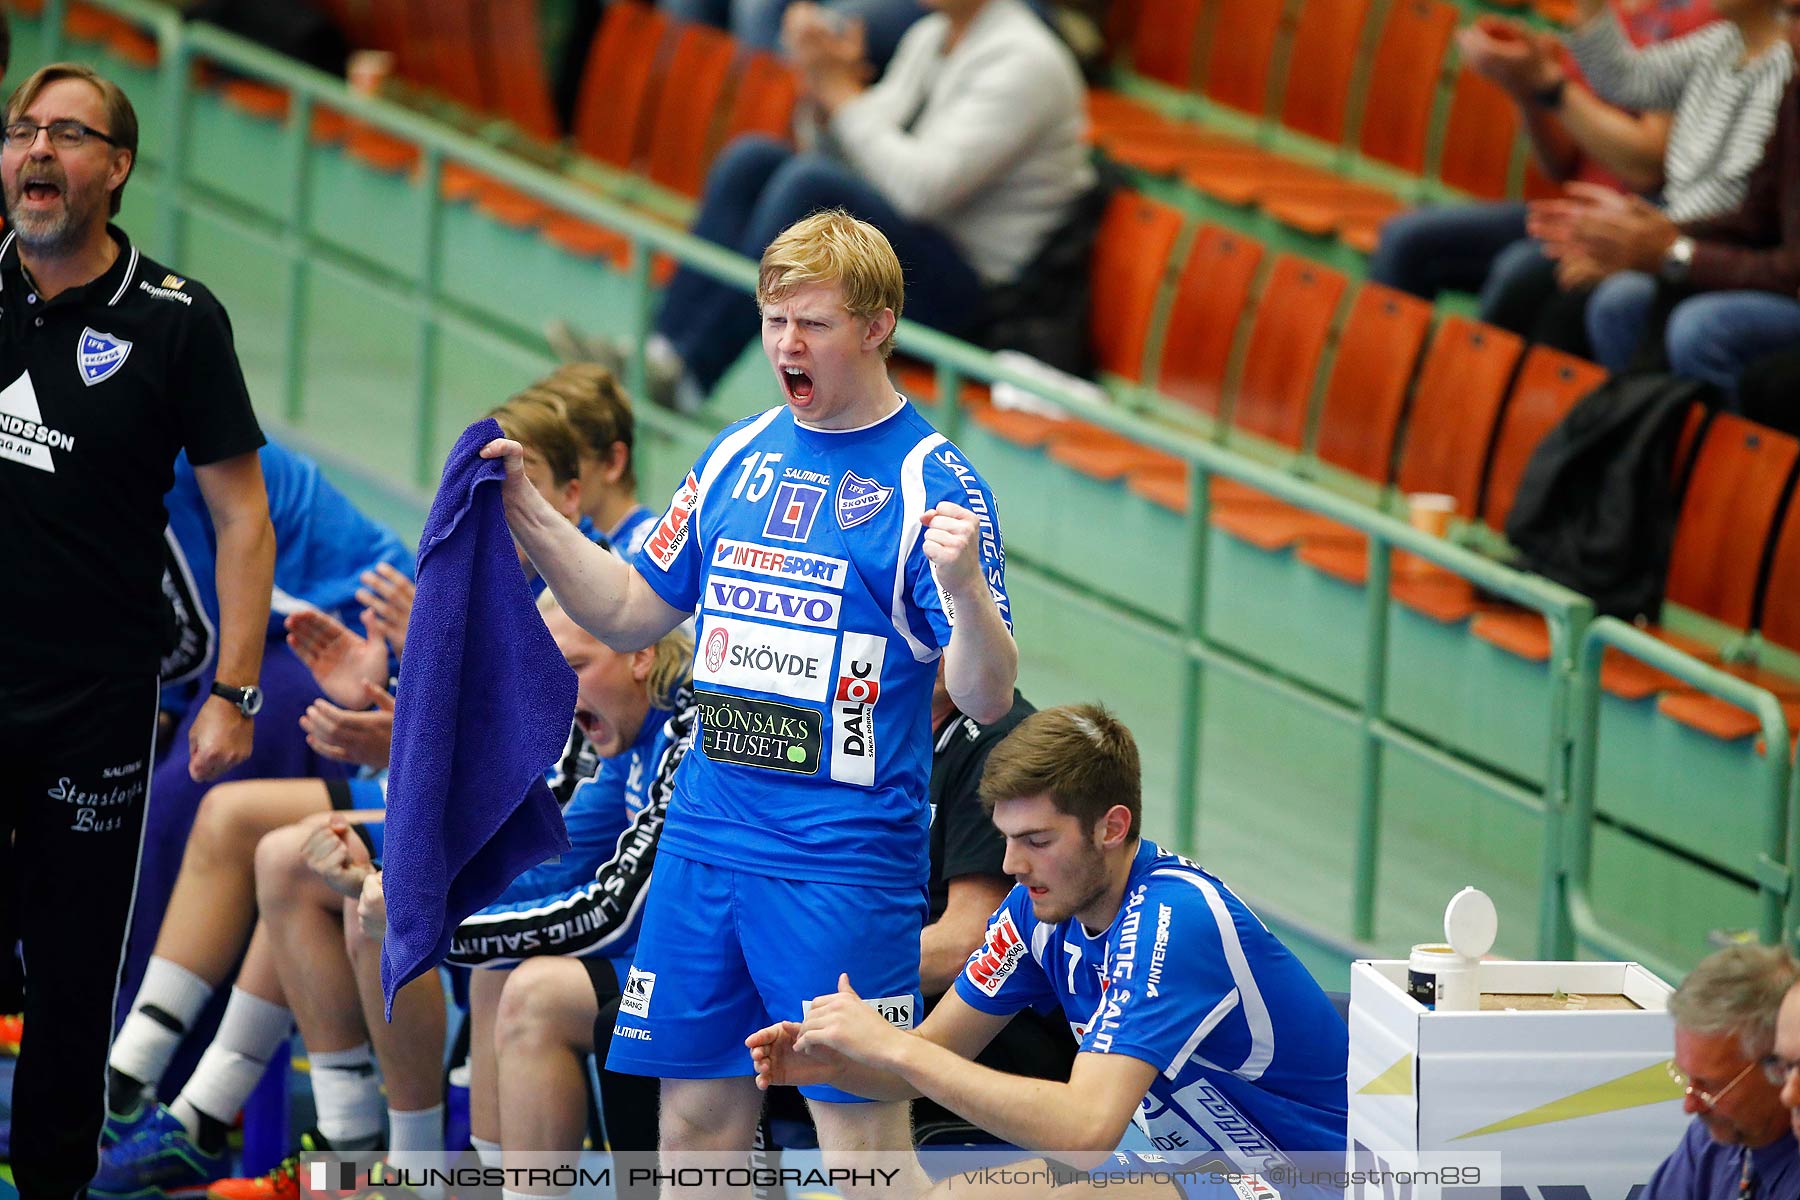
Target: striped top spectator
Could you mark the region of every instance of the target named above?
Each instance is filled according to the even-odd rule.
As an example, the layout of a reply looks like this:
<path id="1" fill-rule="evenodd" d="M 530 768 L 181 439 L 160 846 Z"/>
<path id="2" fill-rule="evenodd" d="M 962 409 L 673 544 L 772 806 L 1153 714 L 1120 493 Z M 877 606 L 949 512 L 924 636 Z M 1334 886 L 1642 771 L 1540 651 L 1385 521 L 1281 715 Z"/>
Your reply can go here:
<path id="1" fill-rule="evenodd" d="M 1785 38 L 1744 64 L 1745 46 L 1737 25 L 1720 20 L 1674 40 L 1641 49 L 1633 47 L 1616 13 L 1608 10 L 1569 34 L 1567 43 L 1596 93 L 1610 102 L 1630 109 L 1673 111 L 1665 158 L 1664 209 L 1677 222 L 1700 219 L 1733 209 L 1744 197 L 1748 176 L 1760 160 L 1775 123 L 1777 105 L 1795 67 L 1794 50 Z"/>

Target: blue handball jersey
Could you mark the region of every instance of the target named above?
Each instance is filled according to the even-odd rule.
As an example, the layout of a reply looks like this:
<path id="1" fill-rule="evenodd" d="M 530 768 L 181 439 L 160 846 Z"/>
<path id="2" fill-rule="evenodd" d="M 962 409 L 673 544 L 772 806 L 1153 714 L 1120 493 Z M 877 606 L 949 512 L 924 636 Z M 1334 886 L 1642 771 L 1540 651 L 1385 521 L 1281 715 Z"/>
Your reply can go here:
<path id="1" fill-rule="evenodd" d="M 1280 1163 L 1287 1152 L 1342 1151 L 1346 1144 L 1347 1029 L 1329 1000 L 1301 964 L 1224 884 L 1193 863 L 1144 840 L 1134 858 L 1120 912 L 1109 928 L 1091 937 L 1075 918 L 1053 926 L 1036 921 L 1025 887 L 1016 887 L 990 921 L 986 943 L 972 955 L 956 985 L 960 998 L 981 1011 L 1003 1015 L 1050 1002 L 1060 1006 L 1085 1052 L 1129 1055 L 1159 1070 L 1135 1119 L 1161 1152 L 1178 1162 L 1220 1151 L 1247 1167 Z"/>
<path id="2" fill-rule="evenodd" d="M 636 566 L 651 586 L 673 608 L 698 611 L 693 677 L 701 734 L 678 774 L 661 846 L 683 858 L 758 874 L 883 887 L 924 885 L 928 870 L 929 705 L 939 651 L 949 640 L 954 615 L 923 551 L 921 514 L 940 501 L 956 502 L 980 516 L 982 568 L 1000 612 L 1011 624 L 994 496 L 959 451 L 904 401 L 895 413 L 872 425 L 849 431 L 821 431 L 797 423 L 784 405 L 731 425 L 702 454 L 645 544 Z"/>

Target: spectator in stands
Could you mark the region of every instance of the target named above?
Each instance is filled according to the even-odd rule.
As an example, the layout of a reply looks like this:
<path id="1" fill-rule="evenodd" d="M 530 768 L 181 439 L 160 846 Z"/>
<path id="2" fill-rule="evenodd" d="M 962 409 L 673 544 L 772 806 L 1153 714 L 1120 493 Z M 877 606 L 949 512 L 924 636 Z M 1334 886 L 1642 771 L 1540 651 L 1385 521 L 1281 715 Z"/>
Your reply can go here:
<path id="1" fill-rule="evenodd" d="M 1774 1197 L 1800 1194 L 1800 1153 L 1789 1109 L 1783 1106 L 1780 1085 L 1761 1067 L 1777 1044 L 1777 1017 L 1800 976 L 1800 968 L 1786 950 L 1752 945 L 1731 947 L 1707 957 L 1688 974 L 1668 1004 L 1675 1023 L 1674 1059 L 1669 1072 L 1685 1091 L 1684 1109 L 1694 1116 L 1680 1144 L 1656 1170 L 1638 1200 L 1710 1200 L 1721 1197 Z"/>
<path id="2" fill-rule="evenodd" d="M 90 1173 L 105 1110 L 100 1089 L 120 958 L 126 942 L 151 778 L 159 663 L 166 646 L 160 599 L 165 524 L 161 502 L 180 450 L 188 451 L 220 540 L 217 585 L 221 600 L 217 680 L 191 730 L 190 774 L 210 781 L 250 755 L 275 549 L 257 450 L 263 443 L 222 305 L 206 287 L 143 255 L 112 221 L 136 161 L 136 112 L 120 87 L 79 63 L 57 63 L 39 69 L 8 100 L 0 174 L 8 212 L 0 272 L 8 299 L 0 313 L 0 377 L 8 380 L 7 435 L 0 458 L 0 546 L 8 571 L 0 596 L 0 747 L 4 747 L 7 785 L 0 797 L 0 886 L 14 893 L 0 912 L 0 946 L 20 940 L 28 970 L 23 1000 L 29 1025 L 15 1076 L 12 1161 L 19 1192 L 28 1200 L 77 1196 Z"/>
<path id="3" fill-rule="evenodd" d="M 1604 11 L 1604 0 L 1577 0 L 1577 21 L 1567 41 L 1598 94 L 1618 104 L 1672 111 L 1659 205 L 1674 222 L 1699 221 L 1731 211 L 1744 199 L 1750 174 L 1761 160 L 1796 60 L 1787 36 L 1783 0 L 1717 0 L 1715 7 L 1722 19 L 1688 35 L 1647 50 L 1632 50 L 1615 15 Z M 1604 277 L 1604 270 L 1581 254 L 1565 254 L 1557 260 L 1556 278 L 1564 293 L 1585 293 Z M 1552 71 L 1543 79 L 1544 95 L 1560 103 L 1567 94 Z M 1582 336 L 1571 329 L 1564 338 Z"/>
<path id="4" fill-rule="evenodd" d="M 738 40 L 756 49 L 774 51 L 781 48 L 783 19 L 791 0 L 659 0 L 659 6 L 681 20 L 709 24 L 729 30 Z M 906 31 L 930 10 L 921 0 L 825 0 L 821 6 L 842 29 L 859 24 L 865 42 L 867 62 L 877 76 L 887 65 Z"/>
<path id="5" fill-rule="evenodd" d="M 1737 208 L 1712 218 L 1680 223 L 1643 200 L 1592 187 L 1573 189 L 1569 198 L 1535 204 L 1533 224 L 1553 251 L 1602 277 L 1589 302 L 1585 319 L 1596 359 L 1613 371 L 1624 370 L 1666 312 L 1662 341 L 1670 370 L 1717 385 L 1730 402 L 1737 397 L 1739 378 L 1752 362 L 1800 342 L 1800 83 L 1789 85 L 1780 105 L 1775 130 Z M 1792 393 L 1771 406 L 1778 421 L 1794 424 Z"/>
<path id="6" fill-rule="evenodd" d="M 1490 14 L 1458 33 L 1459 50 L 1467 67 L 1502 86 L 1518 106 L 1536 163 L 1551 180 L 1619 183 L 1635 191 L 1654 192 L 1659 185 L 1669 118 L 1661 113 L 1635 114 L 1617 109 L 1596 97 L 1578 78 L 1571 59 L 1553 47 L 1552 38 Z M 1515 200 L 1425 207 L 1400 214 L 1384 224 L 1378 248 L 1369 263 L 1369 279 L 1431 300 L 1441 290 L 1480 291 L 1483 319 L 1519 325 L 1513 314 L 1554 294 L 1553 266 L 1526 233 L 1526 204 Z M 1617 9 L 1631 39 L 1638 44 L 1654 43 L 1685 33 L 1712 19 L 1710 0 L 1618 0 Z M 1555 58 L 1568 75 L 1558 112 L 1539 102 L 1541 62 Z"/>
<path id="7" fill-rule="evenodd" d="M 384 802 L 385 777 L 328 782 L 316 779 L 240 781 L 213 789 L 203 798 L 152 958 L 109 1058 L 106 1141 L 110 1144 L 94 1194 L 127 1195 L 170 1173 L 178 1180 L 209 1168 L 222 1152 L 224 1134 L 258 1075 L 249 1067 L 264 1062 L 286 1036 L 291 1019 L 271 955 L 252 945 L 221 1020 L 219 1033 L 173 1106 L 155 1104 L 155 1088 L 212 992 L 226 981 L 254 931 L 254 851 L 264 835 L 308 816 L 338 808 L 379 808 Z M 387 636 L 362 639 L 320 610 L 291 614 L 291 645 L 331 699 L 311 705 L 302 721 L 310 744 L 324 755 L 384 768 L 393 704 L 387 689 L 389 652 L 402 652 L 410 592 L 376 587 L 369 595 L 386 615 L 363 622 Z M 508 433 L 527 440 L 526 473 L 538 494 L 571 523 L 580 507 L 577 438 L 548 399 L 516 398 L 491 413 Z"/>
<path id="8" fill-rule="evenodd" d="M 778 232 L 813 211 L 840 206 L 883 230 L 907 275 L 907 316 L 951 333 L 971 332 L 982 319 L 984 292 L 1015 280 L 1095 179 L 1083 140 L 1084 87 L 1072 54 L 1021 0 L 934 0 L 935 13 L 910 28 L 881 82 L 868 87 L 858 28 L 841 29 L 815 4 L 790 5 L 785 24 L 787 40 L 818 127 L 817 145 L 802 153 L 769 138 L 747 137 L 728 145 L 710 172 L 693 232 L 755 260 Z M 680 268 L 665 293 L 647 350 L 653 400 L 692 411 L 758 332 L 757 307 L 745 293 L 690 267 Z M 589 356 L 620 363 L 621 347 L 589 346 Z"/>
<path id="9" fill-rule="evenodd" d="M 985 947 L 969 959 L 953 988 L 915 1031 L 897 1029 L 860 1000 L 843 975 L 837 992 L 814 998 L 804 1021 L 774 1024 L 749 1037 L 760 1084 L 826 1082 L 868 1097 L 927 1096 L 1008 1142 L 1088 1167 L 1107 1162 L 1141 1104 L 1158 1145 L 1185 1147 L 1173 1167 L 1221 1154 L 1262 1163 L 1297 1150 L 1342 1152 L 1346 1134 L 1347 1031 L 1330 1002 L 1301 964 L 1223 884 L 1193 864 L 1142 838 L 1139 757 L 1129 731 L 1102 707 L 1079 704 L 1028 716 L 988 757 L 979 791 L 1006 843 L 1005 867 L 1018 883 L 990 920 Z M 967 1062 L 1021 1009 L 1038 1004 L 1059 1007 L 1083 1039 L 1068 1081 L 1026 1080 Z M 1242 1130 L 1229 1146 L 1217 1145 L 1205 1130 Z M 1106 1195 L 1094 1185 L 1074 1184 L 1067 1194 Z"/>

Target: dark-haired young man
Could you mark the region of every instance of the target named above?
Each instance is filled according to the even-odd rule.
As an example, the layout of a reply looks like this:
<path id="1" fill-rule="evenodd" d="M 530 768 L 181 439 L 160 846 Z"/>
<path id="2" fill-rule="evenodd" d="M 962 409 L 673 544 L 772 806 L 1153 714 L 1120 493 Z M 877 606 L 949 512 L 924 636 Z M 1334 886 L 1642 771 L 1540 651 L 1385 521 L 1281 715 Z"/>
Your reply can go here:
<path id="1" fill-rule="evenodd" d="M 1284 1161 L 1291 1152 L 1342 1152 L 1345 1143 L 1347 1031 L 1328 1000 L 1300 963 L 1217 878 L 1140 836 L 1139 759 L 1129 731 L 1103 708 L 1085 705 L 1050 709 L 1026 718 L 989 756 L 980 791 L 1007 843 L 1006 869 L 1017 881 L 955 985 L 915 1032 L 900 1031 L 881 1019 L 843 980 L 837 993 L 814 999 L 804 1023 L 773 1024 L 749 1038 L 760 1084 L 828 1081 L 852 1094 L 889 1098 L 923 1095 L 1012 1143 L 1088 1168 L 1107 1162 L 1134 1116 L 1169 1162 L 1187 1164 L 1219 1159 L 1246 1170 Z M 1034 1081 L 969 1062 L 1023 1006 L 1048 1002 L 1058 1005 L 1082 1041 L 1068 1082 Z M 1006 1195 L 1005 1186 L 966 1177 L 952 1183 L 956 1195 Z M 1167 1195 L 1166 1184 L 1107 1186 L 1106 1195 Z M 1096 1185 L 1074 1183 L 1056 1190 L 1069 1196 Z"/>
<path id="2" fill-rule="evenodd" d="M 169 631 L 163 624 L 164 504 L 178 453 L 185 448 L 216 531 L 220 624 L 214 691 L 191 725 L 189 771 L 198 782 L 215 778 L 249 756 L 275 548 L 257 450 L 262 444 L 224 310 L 207 289 L 142 256 L 110 221 L 134 165 L 138 123 L 125 93 L 87 67 L 64 62 L 29 77 L 6 104 L 0 170 L 10 227 L 0 248 L 0 521 L 0 551 L 8 574 L 0 599 L 0 881 L 14 928 L 0 931 L 0 945 L 21 941 L 27 966 L 25 1038 L 15 1079 L 11 1160 L 24 1200 L 68 1200 L 79 1195 L 95 1169 L 116 986 L 132 902 L 149 787 L 161 660 Z"/>

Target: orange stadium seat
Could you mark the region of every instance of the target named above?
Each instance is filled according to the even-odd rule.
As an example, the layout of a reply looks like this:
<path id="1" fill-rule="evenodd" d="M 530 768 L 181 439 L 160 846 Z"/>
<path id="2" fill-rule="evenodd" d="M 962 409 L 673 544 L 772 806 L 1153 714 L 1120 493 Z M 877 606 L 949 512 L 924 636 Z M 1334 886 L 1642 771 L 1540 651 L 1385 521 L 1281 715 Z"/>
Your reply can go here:
<path id="1" fill-rule="evenodd" d="M 1183 221 L 1180 211 L 1132 191 L 1122 190 L 1113 195 L 1104 214 L 1094 248 L 1090 274 L 1092 291 L 1090 333 L 1098 369 L 1132 381 L 1140 380 L 1152 323 Z M 970 414 L 990 432 L 1024 446 L 1041 446 L 1056 438 L 1098 429 L 1084 423 L 1067 422 L 1023 411 L 977 406 Z"/>
<path id="2" fill-rule="evenodd" d="M 773 55 L 762 52 L 753 52 L 744 57 L 719 148 L 743 134 L 759 134 L 781 140 L 791 139 L 793 112 L 798 100 L 798 82 L 791 68 Z"/>
<path id="3" fill-rule="evenodd" d="M 1465 66 L 1457 75 L 1441 146 L 1438 177 L 1445 184 L 1484 199 L 1501 199 L 1507 195 L 1511 163 L 1519 130 L 1518 108 L 1503 89 Z"/>
<path id="4" fill-rule="evenodd" d="M 1215 416 L 1219 412 L 1232 350 L 1242 316 L 1249 310 L 1251 289 L 1265 249 L 1258 241 L 1215 225 L 1202 225 L 1178 277 L 1163 346 L 1157 384 L 1160 392 L 1198 411 Z"/>
<path id="5" fill-rule="evenodd" d="M 482 31 L 496 89 L 498 111 L 528 136 L 547 143 L 557 140 L 563 133 L 556 113 L 543 58 L 538 0 L 487 0 L 483 6 L 484 24 Z"/>
<path id="6" fill-rule="evenodd" d="M 1319 414 L 1313 454 L 1320 461 L 1379 486 L 1387 482 L 1396 434 L 1405 400 L 1430 323 L 1432 307 L 1420 299 L 1370 283 L 1359 291 L 1346 317 Z M 1328 518 L 1268 497 L 1239 490 L 1239 497 L 1218 509 L 1218 523 L 1242 540 L 1265 549 L 1282 549 L 1309 535 L 1325 536 L 1338 528 Z M 1185 489 L 1185 474 L 1175 482 Z"/>
<path id="7" fill-rule="evenodd" d="M 1395 483 L 1400 493 L 1444 493 L 1455 497 L 1457 513 L 1474 513 L 1489 447 L 1506 392 L 1524 347 L 1515 334 L 1460 316 L 1450 316 L 1441 323 L 1424 358 L 1403 433 Z M 1326 535 L 1303 538 L 1299 558 L 1321 572 L 1359 586 L 1366 582 L 1367 551 L 1365 538 L 1342 527 Z"/>
<path id="8" fill-rule="evenodd" d="M 643 149 L 660 79 L 661 51 L 672 23 L 663 11 L 631 0 L 622 0 L 608 7 L 591 49 L 583 74 L 574 122 L 574 139 L 580 151 L 610 166 L 629 169 L 636 163 Z"/>
<path id="9" fill-rule="evenodd" d="M 1529 458 L 1541 440 L 1567 415 L 1580 398 L 1605 381 L 1606 370 L 1590 362 L 1540 345 L 1528 351 L 1503 411 L 1487 470 L 1480 515 L 1491 529 L 1503 528 Z M 1466 579 L 1420 561 L 1403 576 L 1397 572 L 1393 592 L 1398 601 L 1443 623 L 1455 623 L 1470 618 L 1479 608 L 1472 585 Z"/>
<path id="10" fill-rule="evenodd" d="M 1424 170 L 1435 93 L 1445 53 L 1458 21 L 1458 9 L 1443 0 L 1398 0 L 1389 11 L 1371 68 L 1359 141 L 1363 156 L 1417 175 Z M 1405 205 L 1385 188 L 1340 179 L 1327 173 L 1295 171 L 1276 179 L 1261 195 L 1262 208 L 1283 223 L 1321 237 L 1352 226 L 1367 230 Z"/>
<path id="11" fill-rule="evenodd" d="M 1338 144 L 1346 137 L 1351 91 L 1370 12 L 1370 0 L 1308 0 L 1301 8 L 1290 49 L 1280 119 L 1286 127 L 1325 144 Z M 1293 166 L 1292 160 L 1240 142 L 1227 146 L 1193 146 L 1188 154 L 1173 156 L 1185 181 L 1202 191 L 1233 204 L 1252 204 L 1270 178 Z"/>
<path id="12" fill-rule="evenodd" d="M 1261 116 L 1268 107 L 1275 52 L 1283 24 L 1283 5 L 1269 0 L 1218 0 L 1211 32 L 1204 76 L 1204 94 L 1213 102 L 1253 116 Z"/>
<path id="13" fill-rule="evenodd" d="M 1731 414 L 1715 414 L 1700 446 L 1680 509 L 1667 577 L 1666 599 L 1735 629 L 1750 628 L 1765 551 L 1800 458 L 1800 441 Z M 1507 611 L 1478 615 L 1471 626 L 1476 635 L 1519 657 L 1542 661 L 1549 655 L 1549 635 L 1539 614 Z M 1670 676 L 1623 654 L 1609 654 L 1602 668 L 1602 687 L 1623 699 L 1638 700 L 1680 685 Z M 1673 646 L 1702 658 L 1716 658 L 1707 645 L 1651 624 L 1646 631 Z"/>
<path id="14" fill-rule="evenodd" d="M 654 182 L 689 197 L 699 196 L 709 161 L 714 127 L 722 108 L 727 82 L 737 50 L 730 35 L 706 25 L 689 25 L 679 30 L 665 75 L 673 85 L 661 87 L 652 117 L 647 173 Z"/>
<path id="15" fill-rule="evenodd" d="M 1772 556 L 1761 602 L 1760 632 L 1765 641 L 1800 654 L 1800 506 L 1791 500 Z M 1658 702 L 1659 712 L 1722 741 L 1751 736 L 1760 730 L 1760 722 L 1749 711 L 1701 692 L 1676 691 L 1663 695 Z M 1780 696 L 1791 733 L 1800 729 L 1800 681 L 1771 671 L 1733 666 L 1726 669 Z"/>

